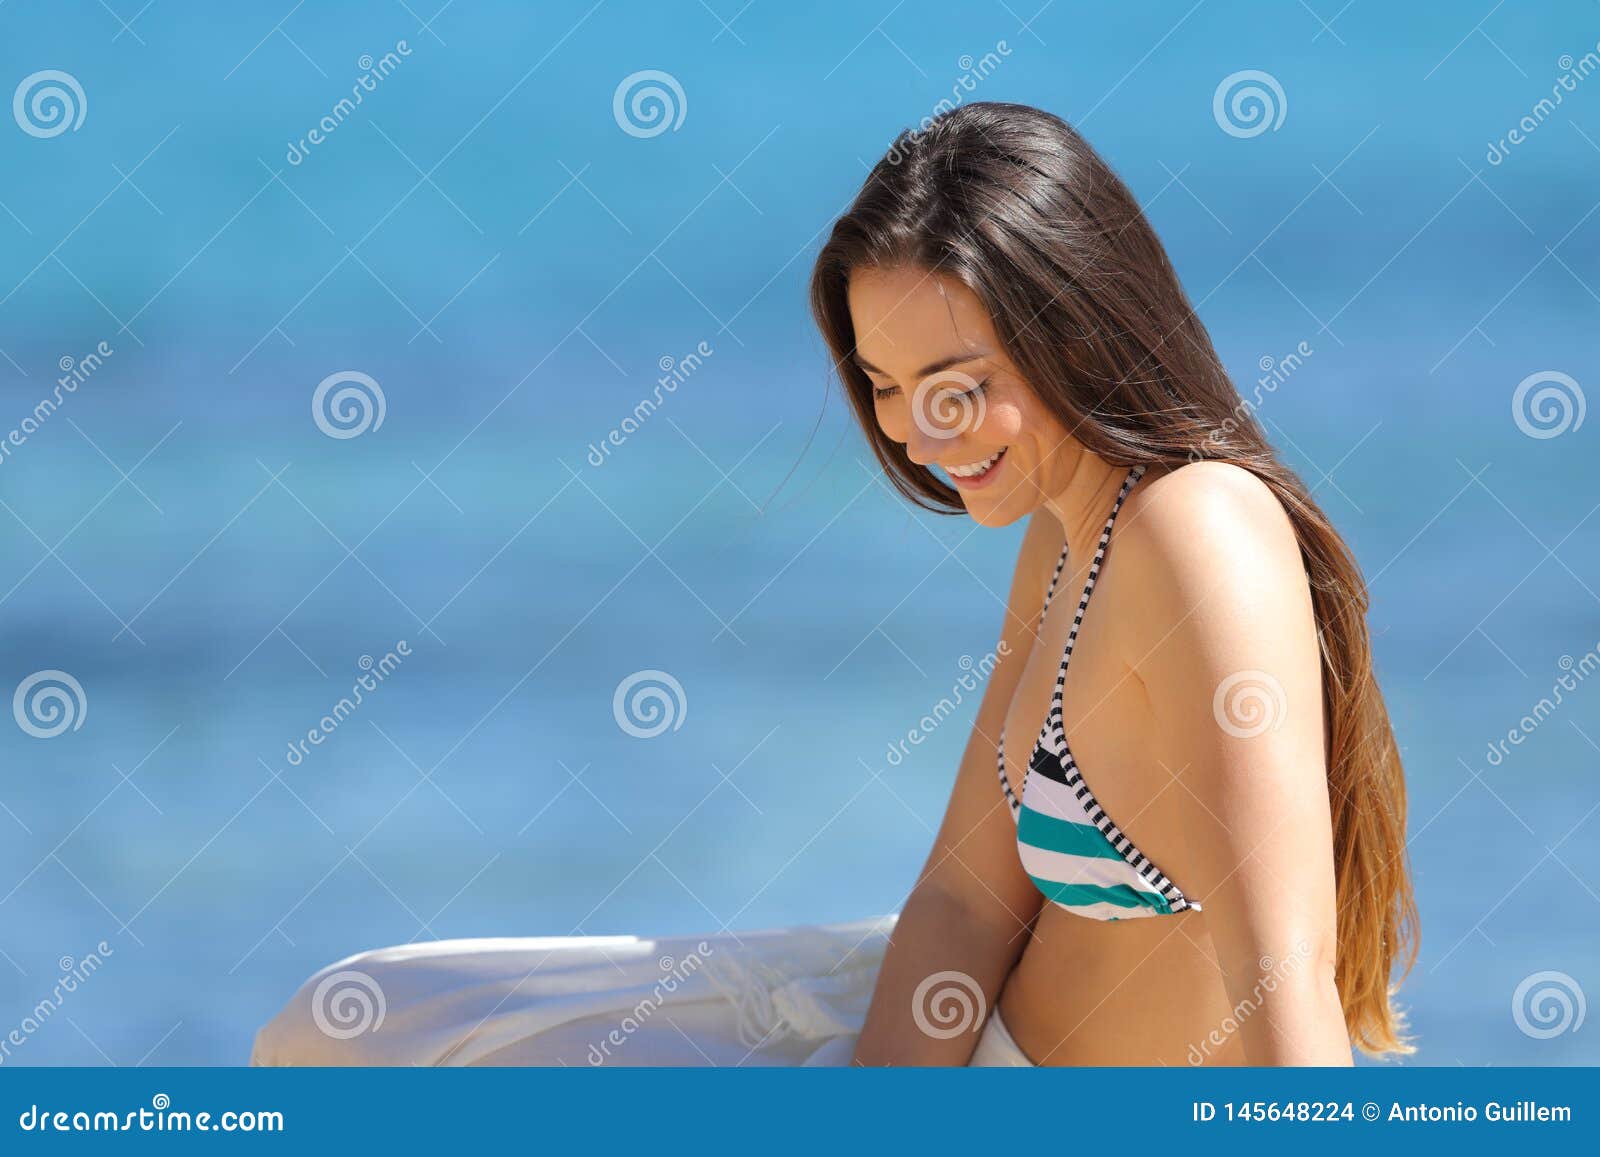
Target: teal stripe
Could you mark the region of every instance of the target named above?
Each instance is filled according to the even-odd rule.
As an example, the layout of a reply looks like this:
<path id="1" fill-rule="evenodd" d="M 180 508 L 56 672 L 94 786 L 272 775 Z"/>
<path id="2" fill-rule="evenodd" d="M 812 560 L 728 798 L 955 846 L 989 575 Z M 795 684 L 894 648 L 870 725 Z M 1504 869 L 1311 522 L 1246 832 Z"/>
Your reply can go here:
<path id="1" fill-rule="evenodd" d="M 1091 824 L 1073 822 L 1040 812 L 1023 804 L 1018 821 L 1018 841 L 1050 851 L 1085 857 L 1119 860 L 1125 859 L 1098 828 Z"/>
<path id="2" fill-rule="evenodd" d="M 1165 898 L 1156 893 L 1141 891 L 1125 885 L 1118 885 L 1110 887 L 1052 882 L 1030 875 L 1030 879 L 1049 901 L 1067 907 L 1083 906 L 1102 902 L 1125 908 L 1150 907 L 1162 914 L 1171 914 L 1171 908 Z"/>

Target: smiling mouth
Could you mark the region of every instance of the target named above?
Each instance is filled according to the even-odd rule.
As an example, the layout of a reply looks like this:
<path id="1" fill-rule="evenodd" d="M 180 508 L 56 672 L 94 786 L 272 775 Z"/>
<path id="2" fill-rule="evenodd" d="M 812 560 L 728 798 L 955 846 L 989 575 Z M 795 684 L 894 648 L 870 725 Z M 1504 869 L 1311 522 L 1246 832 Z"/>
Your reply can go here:
<path id="1" fill-rule="evenodd" d="M 1007 449 L 1003 447 L 986 459 L 962 465 L 945 467 L 946 472 L 957 487 L 961 489 L 972 489 L 983 485 L 990 481 L 997 472 L 1004 459 Z"/>

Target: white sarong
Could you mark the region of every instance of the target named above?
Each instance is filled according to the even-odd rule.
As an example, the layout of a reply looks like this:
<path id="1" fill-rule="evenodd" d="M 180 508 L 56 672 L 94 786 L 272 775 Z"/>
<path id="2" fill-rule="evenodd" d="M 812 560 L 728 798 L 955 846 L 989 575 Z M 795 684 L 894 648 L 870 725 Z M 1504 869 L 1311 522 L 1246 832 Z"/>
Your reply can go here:
<path id="1" fill-rule="evenodd" d="M 642 1065 L 647 1066 L 848 1065 L 864 1019 L 895 916 L 850 923 L 661 938 L 622 936 L 469 939 L 416 943 L 361 953 L 325 967 L 306 981 L 283 1009 L 256 1034 L 251 1065 L 432 1066 Z M 996 1014 L 984 1026 L 971 1064 L 1028 1065 Z"/>

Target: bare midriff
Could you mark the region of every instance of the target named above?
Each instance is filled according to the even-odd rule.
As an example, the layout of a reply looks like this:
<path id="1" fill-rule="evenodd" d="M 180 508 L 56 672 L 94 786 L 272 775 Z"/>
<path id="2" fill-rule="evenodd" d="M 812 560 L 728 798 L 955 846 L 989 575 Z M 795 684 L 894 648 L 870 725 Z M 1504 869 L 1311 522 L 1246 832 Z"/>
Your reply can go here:
<path id="1" fill-rule="evenodd" d="M 1110 922 L 1085 919 L 1047 904 L 1036 920 L 1032 938 L 1002 991 L 999 1006 L 1007 1028 L 1028 1058 L 1041 1065 L 1230 1065 L 1246 1063 L 1237 1031 L 1240 1013 L 1230 1005 L 1205 926 L 1205 912 L 1189 911 L 1150 918 Z"/>

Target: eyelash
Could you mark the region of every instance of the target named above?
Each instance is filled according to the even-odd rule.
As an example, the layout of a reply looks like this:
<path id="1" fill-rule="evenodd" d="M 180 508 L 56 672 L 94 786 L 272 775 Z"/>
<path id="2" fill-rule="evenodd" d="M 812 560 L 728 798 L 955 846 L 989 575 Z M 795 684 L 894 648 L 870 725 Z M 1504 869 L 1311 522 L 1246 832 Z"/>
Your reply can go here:
<path id="1" fill-rule="evenodd" d="M 873 388 L 873 395 L 876 400 L 884 400 L 900 390 L 896 387 Z M 960 396 L 977 396 L 983 394 L 989 384 L 990 379 L 985 379 L 980 382 L 971 390 L 965 392 Z"/>

